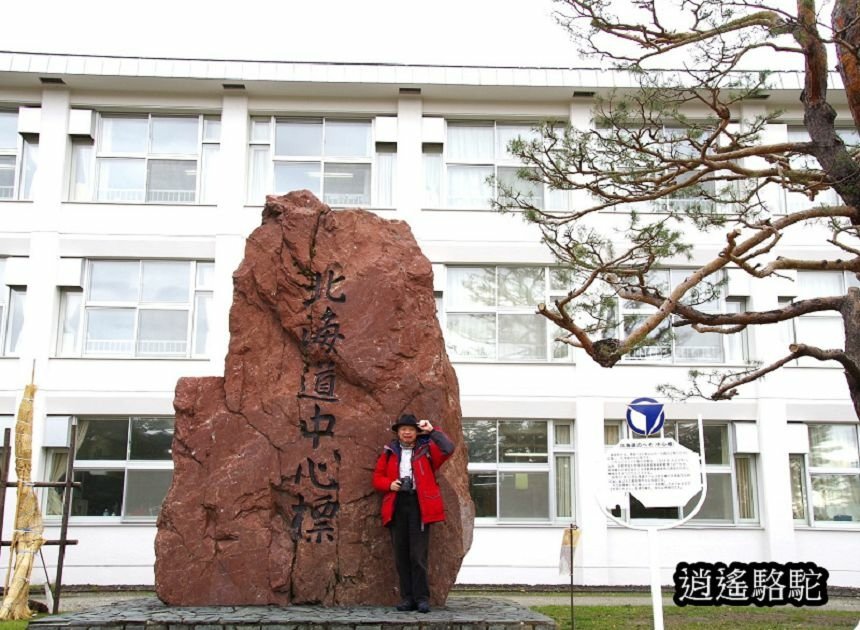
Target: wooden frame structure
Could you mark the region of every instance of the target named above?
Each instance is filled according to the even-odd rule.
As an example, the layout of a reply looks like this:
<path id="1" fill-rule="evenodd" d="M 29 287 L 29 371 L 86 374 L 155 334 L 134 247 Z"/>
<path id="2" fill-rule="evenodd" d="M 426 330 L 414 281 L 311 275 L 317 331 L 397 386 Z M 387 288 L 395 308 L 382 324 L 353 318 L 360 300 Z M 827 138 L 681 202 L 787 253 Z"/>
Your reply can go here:
<path id="1" fill-rule="evenodd" d="M 82 483 L 73 481 L 74 477 L 75 446 L 76 440 L 77 426 L 73 423 L 70 429 L 68 459 L 65 481 L 59 482 L 34 482 L 30 485 L 36 488 L 63 488 L 62 515 L 59 538 L 54 540 L 46 540 L 43 545 L 59 546 L 54 587 L 52 594 L 53 599 L 52 614 L 58 614 L 62 585 L 62 577 L 66 546 L 76 545 L 78 540 L 68 539 L 67 535 L 71 508 L 71 494 L 72 488 L 80 488 Z M 0 465 L 0 538 L 2 538 L 2 530 L 4 519 L 6 494 L 9 487 L 17 487 L 17 482 L 8 481 L 11 455 L 11 429 L 5 428 L 3 438 L 3 456 Z M 0 547 L 8 547 L 12 545 L 12 540 L 0 540 Z"/>

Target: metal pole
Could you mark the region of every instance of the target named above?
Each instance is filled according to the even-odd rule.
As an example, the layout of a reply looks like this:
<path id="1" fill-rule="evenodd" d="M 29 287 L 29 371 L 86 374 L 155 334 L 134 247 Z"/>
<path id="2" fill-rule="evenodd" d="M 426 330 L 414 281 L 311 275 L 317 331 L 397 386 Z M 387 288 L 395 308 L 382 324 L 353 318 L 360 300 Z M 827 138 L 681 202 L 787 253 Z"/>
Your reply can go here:
<path id="1" fill-rule="evenodd" d="M 570 525 L 570 606 L 571 626 L 572 630 L 575 630 L 574 603 L 574 530 L 575 526 L 572 522 Z"/>
<path id="2" fill-rule="evenodd" d="M 651 592 L 653 614 L 654 626 L 654 630 L 664 630 L 661 587 L 660 569 L 659 560 L 659 550 L 657 544 L 657 528 L 648 528 L 648 533 L 649 549 Z"/>

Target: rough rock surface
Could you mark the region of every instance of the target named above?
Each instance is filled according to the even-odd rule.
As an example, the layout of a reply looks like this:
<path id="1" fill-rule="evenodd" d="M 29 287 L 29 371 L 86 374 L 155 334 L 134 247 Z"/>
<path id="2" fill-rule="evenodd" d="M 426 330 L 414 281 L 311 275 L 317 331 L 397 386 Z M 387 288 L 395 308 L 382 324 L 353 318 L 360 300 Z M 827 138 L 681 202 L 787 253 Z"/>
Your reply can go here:
<path id="1" fill-rule="evenodd" d="M 429 418 L 453 439 L 458 449 L 438 473 L 448 519 L 431 527 L 430 587 L 435 605 L 445 600 L 471 542 L 474 509 L 469 496 L 456 376 L 449 362 L 435 312 L 431 266 L 418 247 L 406 222 L 385 220 L 363 210 L 333 211 L 305 190 L 267 199 L 262 224 L 247 240 L 245 258 L 234 275 L 234 297 L 230 315 L 231 338 L 224 377 L 179 379 L 175 398 L 174 477 L 159 518 L 156 542 L 156 591 L 163 602 L 174 605 L 321 604 L 325 605 L 390 604 L 397 600 L 396 577 L 388 531 L 380 525 L 380 497 L 371 487 L 372 470 L 383 445 L 394 437 L 389 425 L 404 411 Z"/>

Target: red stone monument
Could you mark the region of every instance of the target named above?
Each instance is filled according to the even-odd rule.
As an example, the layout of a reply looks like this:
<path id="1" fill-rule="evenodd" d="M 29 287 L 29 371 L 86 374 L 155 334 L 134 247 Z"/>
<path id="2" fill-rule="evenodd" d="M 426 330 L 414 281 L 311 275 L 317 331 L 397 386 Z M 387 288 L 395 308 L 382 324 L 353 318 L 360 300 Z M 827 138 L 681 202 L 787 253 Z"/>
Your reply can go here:
<path id="1" fill-rule="evenodd" d="M 398 600 L 389 532 L 380 525 L 380 497 L 371 486 L 372 470 L 383 445 L 393 438 L 390 425 L 404 411 L 429 419 L 452 438 L 458 449 L 438 473 L 447 512 L 446 522 L 431 527 L 430 582 L 433 604 L 443 603 L 471 543 L 474 509 L 469 496 L 457 379 L 448 359 L 435 311 L 431 266 L 418 247 L 408 225 L 361 210 L 333 211 L 306 190 L 267 199 L 261 226 L 248 237 L 244 260 L 234 275 L 234 297 L 230 315 L 230 343 L 224 377 L 184 378 L 177 383 L 175 402 L 174 479 L 159 516 L 156 543 L 156 591 L 170 605 L 259 605 L 263 604 L 388 605 Z"/>

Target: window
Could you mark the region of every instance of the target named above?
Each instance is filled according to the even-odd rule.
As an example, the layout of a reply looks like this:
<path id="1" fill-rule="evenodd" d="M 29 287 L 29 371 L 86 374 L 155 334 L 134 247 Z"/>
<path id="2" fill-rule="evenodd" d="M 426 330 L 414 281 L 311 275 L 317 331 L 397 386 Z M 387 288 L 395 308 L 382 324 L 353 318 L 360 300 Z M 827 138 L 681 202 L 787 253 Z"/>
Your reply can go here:
<path id="1" fill-rule="evenodd" d="M 650 202 L 652 211 L 663 211 L 684 212 L 690 210 L 709 210 L 714 206 L 713 201 L 702 197 L 703 193 L 712 196 L 716 195 L 716 183 L 712 181 L 700 182 L 696 185 L 681 189 L 672 195 Z M 703 137 L 702 133 L 677 127 L 663 127 L 664 144 L 661 148 L 664 155 L 670 160 L 692 158 L 699 154 L 699 150 L 695 148 L 688 133 L 699 134 L 699 136 L 693 135 L 691 139 L 701 141 Z M 677 179 L 681 183 L 688 182 L 696 176 L 695 171 L 681 174 Z"/>
<path id="2" fill-rule="evenodd" d="M 447 267 L 447 287 L 444 295 L 446 344 L 452 360 L 528 361 L 570 360 L 570 346 L 554 340 L 561 332 L 535 311 L 538 304 L 565 295 L 569 289 L 568 275 L 562 270 L 542 267 Z"/>
<path id="3" fill-rule="evenodd" d="M 792 512 L 794 521 L 807 522 L 807 509 L 808 499 L 806 491 L 806 486 L 804 456 L 797 454 L 789 454 L 790 477 L 792 496 Z"/>
<path id="4" fill-rule="evenodd" d="M 809 424 L 808 429 L 810 450 L 807 456 L 793 454 L 790 458 L 793 513 L 796 520 L 807 520 L 809 514 L 811 523 L 832 525 L 842 523 L 860 523 L 860 442 L 856 423 L 846 424 Z"/>
<path id="5" fill-rule="evenodd" d="M 368 120 L 307 119 L 269 118 L 253 117 L 251 121 L 248 199 L 249 203 L 261 203 L 267 193 L 283 194 L 295 190 L 308 189 L 325 203 L 335 206 L 362 206 L 391 207 L 395 204 L 396 166 L 396 143 L 373 142 L 373 124 Z"/>
<path id="6" fill-rule="evenodd" d="M 707 132 L 700 127 L 686 129 L 681 127 L 661 126 L 633 129 L 612 129 L 604 126 L 601 133 L 616 150 L 629 155 L 636 155 L 635 165 L 619 165 L 611 161 L 612 152 L 603 161 L 604 170 L 608 173 L 619 172 L 622 181 L 630 183 L 629 169 L 636 167 L 667 179 L 661 183 L 653 186 L 652 190 L 665 190 L 671 182 L 670 175 L 678 185 L 690 182 L 697 174 L 696 170 L 677 172 L 686 168 L 689 160 L 700 158 L 701 144 L 706 140 Z M 695 211 L 708 213 L 718 209 L 713 200 L 718 190 L 716 181 L 707 181 L 711 174 L 697 182 L 658 199 L 624 203 L 610 207 L 610 211 L 628 213 L 632 211 L 647 213 L 673 212 L 682 214 Z M 613 194 L 624 196 L 628 190 L 626 186 L 612 189 Z M 723 196 L 728 196 L 729 190 L 724 181 L 719 189 Z M 602 203 L 600 197 L 590 196 L 593 204 Z M 625 147 L 635 147 L 628 151 Z"/>
<path id="7" fill-rule="evenodd" d="M 175 420 L 171 417 L 96 417 L 78 419 L 75 452 L 74 480 L 82 484 L 81 488 L 72 490 L 71 516 L 120 517 L 124 520 L 155 520 L 172 479 L 172 443 Z M 56 482 L 64 482 L 68 463 L 68 449 L 49 449 L 47 460 L 49 478 Z M 62 516 L 62 488 L 50 488 L 47 493 L 46 516 Z"/>
<path id="8" fill-rule="evenodd" d="M 560 519 L 569 520 L 574 519 L 574 458 L 572 425 L 571 421 L 517 420 L 502 419 L 496 420 L 463 420 L 464 437 L 469 450 L 469 474 L 470 492 L 476 507 L 476 517 L 515 521 L 548 521 Z"/>
<path id="9" fill-rule="evenodd" d="M 219 153 L 220 121 L 217 117 L 169 115 L 104 115 L 100 116 L 96 143 L 88 138 L 74 138 L 72 142 L 72 157 L 70 199 L 74 201 L 93 201 L 123 203 L 183 204 L 214 203 Z"/>
<path id="10" fill-rule="evenodd" d="M 18 112 L 0 111 L 0 200 L 32 200 L 33 184 L 37 168 L 39 139 L 36 134 L 18 134 Z"/>
<path id="11" fill-rule="evenodd" d="M 7 356 L 16 356 L 19 351 L 18 347 L 24 320 L 24 309 L 26 301 L 26 287 L 18 286 L 8 286 L 2 283 L 5 275 L 6 259 L 0 257 L 0 354 Z"/>
<path id="12" fill-rule="evenodd" d="M 423 205 L 428 208 L 436 208 L 443 207 L 442 198 L 442 173 L 444 169 L 443 154 L 443 145 L 439 143 L 424 143 L 422 148 L 423 162 L 423 182 L 424 186 L 423 195 Z"/>
<path id="13" fill-rule="evenodd" d="M 735 453 L 730 423 L 707 423 L 702 426 L 705 455 L 705 470 L 708 485 L 705 501 L 693 521 L 740 524 L 758 522 L 756 473 L 754 455 Z M 620 506 L 612 513 L 630 519 L 680 519 L 695 507 L 701 495 L 697 493 L 683 508 L 646 508 L 632 496 L 629 505 Z M 673 437 L 680 445 L 699 453 L 698 423 L 690 421 L 673 421 L 665 423 L 663 437 Z M 605 424 L 605 445 L 610 446 L 618 443 L 626 426 L 619 423 Z"/>
<path id="14" fill-rule="evenodd" d="M 810 200 L 807 196 L 801 193 L 794 193 L 783 190 L 782 206 L 785 212 L 791 213 L 817 206 L 841 205 L 842 201 L 836 191 L 831 188 L 817 194 L 814 200 Z M 815 157 L 808 155 L 800 155 L 791 157 L 790 162 L 792 168 L 799 169 L 821 170 L 821 167 Z M 860 134 L 855 128 L 837 128 L 836 131 L 848 147 L 857 148 L 860 143 Z M 809 133 L 805 126 L 791 126 L 787 128 L 788 141 L 802 143 L 810 141 Z"/>
<path id="15" fill-rule="evenodd" d="M 746 332 L 727 335 L 716 333 L 698 333 L 688 326 L 674 328 L 670 326 L 670 320 L 666 320 L 651 336 L 651 343 L 638 347 L 624 357 L 626 362 L 649 361 L 687 363 L 719 363 L 742 362 L 746 354 Z M 619 311 L 617 316 L 621 329 L 618 333 L 618 338 L 624 338 L 656 311 L 656 307 L 630 300 L 619 300 Z M 698 299 L 690 303 L 703 312 L 741 312 L 746 309 L 743 299 L 718 297 L 714 299 L 706 299 L 704 295 L 700 304 Z M 656 270 L 649 274 L 649 282 L 665 295 L 671 286 L 675 286 L 683 281 L 691 272 L 681 269 Z M 695 293 L 691 292 L 687 295 L 695 298 Z"/>
<path id="16" fill-rule="evenodd" d="M 784 334 L 789 336 L 789 342 L 802 343 L 828 349 L 844 347 L 844 327 L 841 314 L 836 311 L 822 311 L 801 316 L 787 322 L 783 330 Z M 797 271 L 797 300 L 844 295 L 850 286 L 860 286 L 853 273 L 834 271 Z M 838 367 L 838 364 L 823 363 L 811 358 L 802 358 L 797 362 L 801 365 L 812 365 Z M 780 299 L 780 306 L 788 305 L 789 299 Z"/>
<path id="17" fill-rule="evenodd" d="M 531 123 L 471 122 L 448 121 L 445 145 L 424 144 L 424 202 L 426 206 L 469 209 L 488 209 L 497 193 L 494 188 L 493 180 L 508 186 L 520 194 L 536 207 L 561 210 L 567 208 L 565 191 L 554 190 L 545 185 L 524 180 L 518 174 L 524 165 L 508 151 L 508 144 L 517 137 L 527 141 L 538 138 Z"/>
<path id="18" fill-rule="evenodd" d="M 208 347 L 214 266 L 211 262 L 170 260 L 92 260 L 88 262 L 84 289 L 67 289 L 62 292 L 57 352 L 62 356 L 170 357 L 178 358 L 206 356 Z"/>

